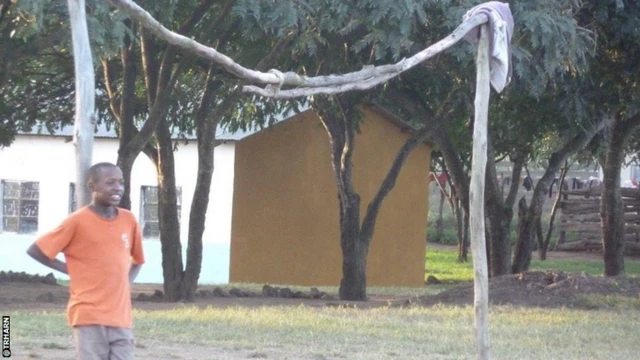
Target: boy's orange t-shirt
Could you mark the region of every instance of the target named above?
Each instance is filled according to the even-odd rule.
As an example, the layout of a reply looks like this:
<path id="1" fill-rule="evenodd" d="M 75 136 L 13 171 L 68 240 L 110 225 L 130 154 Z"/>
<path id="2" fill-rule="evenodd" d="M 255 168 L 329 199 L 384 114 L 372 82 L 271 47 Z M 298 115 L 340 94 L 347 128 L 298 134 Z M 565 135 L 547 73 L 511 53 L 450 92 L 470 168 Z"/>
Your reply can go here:
<path id="1" fill-rule="evenodd" d="M 141 232 L 138 222 L 130 211 L 118 208 L 118 215 L 113 219 L 102 218 L 87 207 L 83 207 L 69 216 L 55 229 L 45 234 L 37 240 L 36 244 L 47 257 L 53 260 L 60 251 L 64 254 L 70 279 L 70 297 L 68 305 L 68 321 L 70 326 L 89 325 L 101 325 L 126 328 L 132 328 L 131 294 L 128 275 L 131 263 L 144 264 Z"/>

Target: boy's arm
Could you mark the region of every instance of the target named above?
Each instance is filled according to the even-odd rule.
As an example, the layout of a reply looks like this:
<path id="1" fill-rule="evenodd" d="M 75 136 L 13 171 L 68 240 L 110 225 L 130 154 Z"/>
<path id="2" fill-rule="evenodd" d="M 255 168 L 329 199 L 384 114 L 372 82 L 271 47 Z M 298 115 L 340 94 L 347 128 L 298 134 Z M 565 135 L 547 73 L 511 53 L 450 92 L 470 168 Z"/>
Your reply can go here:
<path id="1" fill-rule="evenodd" d="M 137 276 L 142 266 L 142 264 L 134 264 L 132 263 L 130 267 L 129 274 L 129 283 L 132 284 Z"/>
<path id="2" fill-rule="evenodd" d="M 27 250 L 27 254 L 37 261 L 44 265 L 53 269 L 61 272 L 68 275 L 67 267 L 65 263 L 55 258 L 53 259 L 48 258 L 34 242 Z"/>
<path id="3" fill-rule="evenodd" d="M 132 261 L 129 272 L 129 283 L 133 284 L 135 279 L 140 271 L 143 263 L 145 262 L 144 257 L 144 253 L 142 243 L 142 234 L 139 223 L 134 220 L 134 232 L 133 241 L 131 249 L 131 261 Z"/>

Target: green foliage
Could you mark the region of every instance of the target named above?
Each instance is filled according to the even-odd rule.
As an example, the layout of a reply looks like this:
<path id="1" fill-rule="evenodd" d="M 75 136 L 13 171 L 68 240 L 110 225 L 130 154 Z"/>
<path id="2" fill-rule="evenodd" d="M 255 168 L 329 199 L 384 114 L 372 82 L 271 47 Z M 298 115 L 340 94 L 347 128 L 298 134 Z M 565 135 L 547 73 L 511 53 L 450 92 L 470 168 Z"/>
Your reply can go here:
<path id="1" fill-rule="evenodd" d="M 622 115 L 623 119 L 633 117 L 640 109 L 640 88 L 636 85 L 640 79 L 640 66 L 637 60 L 640 55 L 640 4 L 636 1 L 609 0 L 605 1 L 586 0 L 576 15 L 580 24 L 593 34 L 596 40 L 594 56 L 589 60 L 589 71 L 581 77 L 577 77 L 563 90 L 573 97 L 574 101 L 564 103 L 566 111 L 576 113 L 581 116 L 590 116 L 594 118 L 607 118 L 617 114 Z M 584 155 L 593 158 L 604 153 L 604 144 L 609 135 L 607 128 L 598 135 Z M 639 152 L 640 144 L 632 136 L 625 152 L 632 157 Z"/>
<path id="2" fill-rule="evenodd" d="M 119 12 L 115 12 L 110 9 L 107 2 L 96 0 L 90 0 L 87 13 L 87 23 L 91 45 L 91 49 L 95 56 L 93 57 L 96 67 L 99 66 L 99 61 L 101 57 L 112 56 L 118 54 L 126 36 L 131 36 L 132 33 L 126 23 L 126 17 Z"/>
<path id="3" fill-rule="evenodd" d="M 451 245 L 456 245 L 458 242 L 457 228 L 453 227 L 444 227 L 442 234 L 438 234 L 436 228 L 435 223 L 430 221 L 427 230 L 427 241 L 440 244 Z"/>
<path id="4" fill-rule="evenodd" d="M 580 2 L 574 1 L 556 1 L 552 2 L 541 0 L 537 1 L 517 1 L 513 7 L 514 19 L 520 30 L 514 35 L 513 47 L 519 51 L 514 51 L 514 70 L 519 79 L 528 79 L 528 85 L 534 95 L 540 96 L 552 86 L 562 80 L 567 76 L 573 76 L 585 71 L 593 46 L 593 39 L 591 34 L 584 28 L 580 26 L 574 14 L 579 10 Z"/>
<path id="5" fill-rule="evenodd" d="M 427 18 L 424 5 L 430 2 L 410 0 L 399 2 L 370 0 L 353 3 L 335 0 L 291 1 L 276 2 L 265 0 L 241 0 L 234 3 L 232 14 L 242 20 L 242 36 L 234 39 L 240 52 L 228 54 L 241 64 L 249 65 L 255 63 L 265 52 L 265 46 L 273 45 L 278 37 L 287 36 L 291 39 L 291 44 L 275 67 L 286 70 L 291 70 L 310 75 L 338 73 L 352 71 L 365 65 L 383 62 L 407 55 L 413 43 L 410 39 L 410 34 L 418 31 Z M 265 126 L 288 111 L 297 112 L 301 106 L 307 106 L 305 98 L 289 101 L 274 101 L 252 96 L 244 96 L 239 105 L 229 117 L 230 130 Z"/>
<path id="6" fill-rule="evenodd" d="M 23 0 L 12 6 L 0 23 L 0 43 L 3 50 L 0 54 L 0 104 L 0 145 L 9 145 L 17 131 L 31 130 L 35 126 L 41 131 L 51 131 L 59 126 L 73 122 L 74 106 L 74 73 L 68 9 L 66 2 Z M 93 51 L 98 54 L 105 52 L 114 54 L 121 43 L 125 30 L 122 19 L 111 13 L 105 2 L 87 0 L 88 24 Z M 99 81 L 98 84 L 97 110 L 101 119 L 105 116 L 106 108 L 104 92 Z"/>
<path id="7" fill-rule="evenodd" d="M 571 93 L 563 92 L 562 83 L 572 79 L 587 70 L 587 60 L 593 49 L 593 39 L 590 33 L 579 25 L 575 16 L 579 3 L 575 1 L 514 1 L 509 3 L 514 16 L 515 26 L 512 42 L 512 60 L 514 72 L 511 84 L 499 95 L 492 95 L 489 126 L 493 151 L 498 158 L 518 153 L 532 160 L 545 158 L 579 130 L 588 125 L 592 118 L 582 117 L 577 119 L 566 103 L 573 98 Z M 398 91 L 423 109 L 424 113 L 434 116 L 444 130 L 448 139 L 455 147 L 462 163 L 468 170 L 472 140 L 473 96 L 475 89 L 475 46 L 462 42 L 420 67 L 409 72 L 396 81 L 390 82 L 387 88 L 389 94 Z M 463 14 L 477 3 L 469 1 L 462 1 L 447 5 L 437 4 L 427 8 L 428 20 L 424 31 L 411 34 L 415 45 L 413 53 L 441 39 L 460 24 Z M 420 115 L 399 106 L 395 96 L 386 102 L 383 94 L 380 101 L 402 116 L 420 124 Z M 549 145 L 544 151 L 537 151 L 542 145 Z"/>
<path id="8" fill-rule="evenodd" d="M 55 20 L 66 15 L 66 9 L 57 2 L 49 1 L 22 1 L 9 8 L 0 25 L 0 43 L 3 50 L 0 54 L 0 119 L 0 145 L 9 145 L 17 131 L 29 129 L 39 120 L 52 120 L 46 124 L 53 127 L 52 122 L 69 116 L 66 102 L 71 95 L 69 91 L 74 79 L 68 76 L 67 62 L 68 56 L 64 53 L 59 26 Z"/>

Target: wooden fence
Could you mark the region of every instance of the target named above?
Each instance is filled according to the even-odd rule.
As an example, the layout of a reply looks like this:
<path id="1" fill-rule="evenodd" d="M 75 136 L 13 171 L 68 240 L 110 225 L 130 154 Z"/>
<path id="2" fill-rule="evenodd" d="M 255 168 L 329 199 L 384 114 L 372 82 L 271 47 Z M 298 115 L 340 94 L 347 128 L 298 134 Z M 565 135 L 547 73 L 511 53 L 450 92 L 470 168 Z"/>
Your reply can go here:
<path id="1" fill-rule="evenodd" d="M 602 251 L 602 241 L 600 211 L 600 200 L 602 188 L 598 186 L 589 188 L 565 191 L 559 206 L 561 219 L 558 225 L 559 235 L 557 249 L 565 251 Z M 640 255 L 640 189 L 621 188 L 624 207 L 625 235 L 625 254 Z"/>

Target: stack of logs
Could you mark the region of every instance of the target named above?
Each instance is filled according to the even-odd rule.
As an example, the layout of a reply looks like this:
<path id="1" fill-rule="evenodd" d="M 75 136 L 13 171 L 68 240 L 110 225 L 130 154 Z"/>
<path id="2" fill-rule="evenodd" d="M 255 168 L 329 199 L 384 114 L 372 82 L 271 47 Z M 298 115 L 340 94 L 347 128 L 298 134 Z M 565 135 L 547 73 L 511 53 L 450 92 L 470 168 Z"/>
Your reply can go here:
<path id="1" fill-rule="evenodd" d="M 560 235 L 558 241 L 557 249 L 565 251 L 602 251 L 602 240 L 600 210 L 601 187 L 590 188 L 566 191 L 560 203 L 561 219 L 559 226 Z M 640 255 L 640 189 L 621 188 L 624 207 L 625 233 L 625 253 L 631 255 Z M 570 241 L 570 237 L 576 240 Z M 576 234 L 576 237 L 569 234 Z"/>

